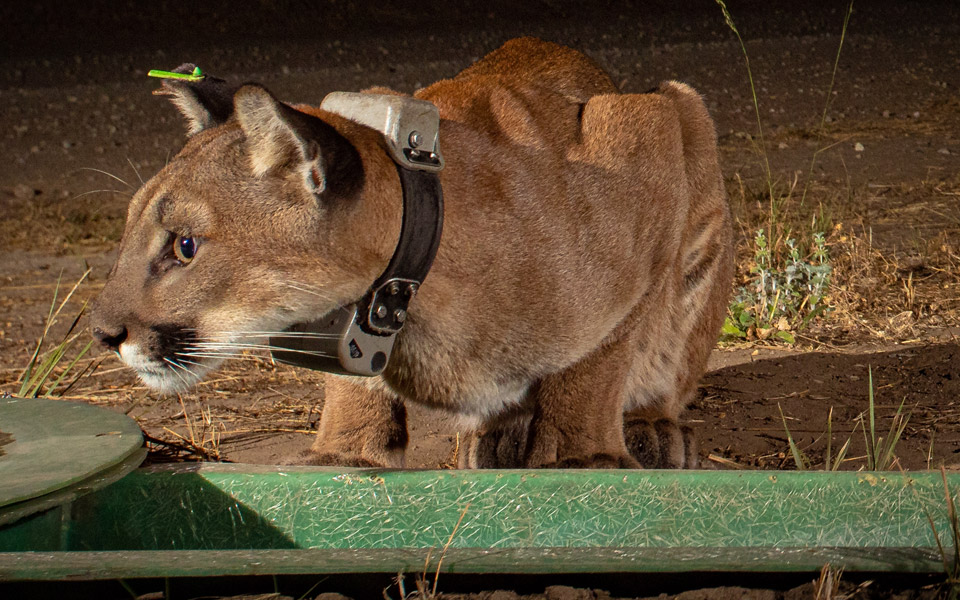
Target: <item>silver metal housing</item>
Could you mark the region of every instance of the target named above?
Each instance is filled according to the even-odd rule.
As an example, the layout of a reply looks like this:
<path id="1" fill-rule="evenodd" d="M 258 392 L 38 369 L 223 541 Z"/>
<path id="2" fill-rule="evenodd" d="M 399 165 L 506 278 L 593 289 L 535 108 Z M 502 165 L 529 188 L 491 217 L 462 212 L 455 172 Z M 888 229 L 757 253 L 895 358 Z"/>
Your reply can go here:
<path id="1" fill-rule="evenodd" d="M 376 130 L 382 133 L 391 157 L 399 164 L 410 169 L 438 172 L 443 168 L 444 163 L 439 147 L 439 113 L 437 107 L 428 101 L 402 96 L 348 92 L 334 92 L 327 95 L 321 104 L 321 109 L 336 113 L 348 119 Z"/>
<path id="2" fill-rule="evenodd" d="M 332 313 L 316 321 L 298 324 L 270 338 L 273 358 L 279 362 L 312 369 L 342 374 L 370 376 L 380 375 L 389 360 L 396 335 L 378 335 L 365 333 L 358 324 L 357 306 L 352 304 L 336 310 Z"/>

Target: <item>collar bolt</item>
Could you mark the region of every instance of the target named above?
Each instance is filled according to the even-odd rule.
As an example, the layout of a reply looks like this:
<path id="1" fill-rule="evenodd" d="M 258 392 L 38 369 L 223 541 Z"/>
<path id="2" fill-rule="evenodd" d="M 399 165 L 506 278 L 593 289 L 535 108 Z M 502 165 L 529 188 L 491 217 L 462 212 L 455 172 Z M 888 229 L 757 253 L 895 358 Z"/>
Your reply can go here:
<path id="1" fill-rule="evenodd" d="M 417 131 L 412 131 L 409 136 L 408 141 L 411 148 L 418 148 L 422 144 L 423 140 L 421 134 Z"/>

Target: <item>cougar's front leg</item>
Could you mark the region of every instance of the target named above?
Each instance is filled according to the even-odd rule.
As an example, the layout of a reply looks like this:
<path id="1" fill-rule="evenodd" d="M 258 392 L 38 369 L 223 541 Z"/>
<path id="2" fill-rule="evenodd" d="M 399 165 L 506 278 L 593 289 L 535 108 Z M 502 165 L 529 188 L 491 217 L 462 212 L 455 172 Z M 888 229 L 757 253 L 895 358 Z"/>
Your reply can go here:
<path id="1" fill-rule="evenodd" d="M 527 466 L 533 468 L 639 468 L 639 464 L 628 452 L 624 442 L 623 429 L 624 387 L 632 353 L 628 351 L 631 335 L 610 334 L 614 341 L 609 341 L 579 362 L 565 370 L 542 379 L 534 391 L 534 413 L 530 427 L 530 440 L 526 461 Z"/>
<path id="2" fill-rule="evenodd" d="M 404 454 L 408 441 L 405 406 L 399 397 L 385 390 L 374 390 L 353 382 L 348 378 L 327 374 L 325 386 L 326 397 L 319 424 L 317 438 L 311 449 L 303 453 L 300 458 L 301 464 L 400 468 L 404 467 Z"/>

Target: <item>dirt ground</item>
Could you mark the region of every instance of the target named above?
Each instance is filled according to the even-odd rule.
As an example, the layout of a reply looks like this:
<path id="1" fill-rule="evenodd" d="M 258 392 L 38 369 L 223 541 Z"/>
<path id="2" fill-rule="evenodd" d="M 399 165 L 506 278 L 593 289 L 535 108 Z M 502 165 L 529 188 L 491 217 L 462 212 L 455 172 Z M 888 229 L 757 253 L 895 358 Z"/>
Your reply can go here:
<path id="1" fill-rule="evenodd" d="M 0 269 L 0 391 L 12 392 L 44 326 L 58 278 L 65 293 L 89 267 L 90 275 L 67 304 L 50 337 L 62 333 L 84 302 L 96 296 L 112 263 L 130 195 L 180 148 L 185 136 L 180 116 L 168 102 L 149 93 L 158 86 L 144 73 L 192 61 L 222 78 L 261 82 L 289 101 L 319 102 L 327 92 L 385 85 L 407 92 L 453 74 L 512 36 L 535 35 L 583 50 L 610 71 L 624 92 L 643 92 L 665 79 L 682 79 L 701 91 L 717 124 L 724 174 L 739 226 L 740 282 L 749 271 L 749 239 L 766 208 L 761 197 L 767 184 L 758 148 L 756 117 L 740 46 L 714 2 L 609 2 L 595 5 L 548 0 L 526 3 L 501 1 L 396 5 L 331 0 L 320 5 L 280 0 L 234 7 L 230 2 L 185 3 L 88 2 L 73 8 L 43 2 L 0 6 L 0 137 L 0 237 L 5 243 Z M 820 126 L 847 4 L 822 0 L 789 6 L 758 1 L 729 3 L 749 53 L 773 180 L 779 188 L 810 189 L 803 206 L 789 205 L 796 224 L 827 212 L 834 229 L 827 241 L 834 263 L 833 312 L 798 333 L 795 345 L 756 340 L 717 347 L 695 404 L 685 416 L 700 432 L 702 464 L 708 468 L 794 468 L 781 411 L 793 437 L 815 463 L 822 460 L 831 408 L 833 449 L 852 439 L 845 469 L 864 466 L 864 438 L 855 424 L 868 405 L 868 373 L 872 374 L 880 431 L 885 433 L 901 401 L 910 417 L 896 453 L 903 468 L 960 467 L 960 47 L 960 5 L 952 2 L 858 2 L 846 33 L 824 126 Z M 115 357 L 95 352 L 77 364 L 97 366 L 65 396 L 122 411 L 136 418 L 152 441 L 153 460 L 205 458 L 271 464 L 308 446 L 323 402 L 319 375 L 257 360 L 229 365 L 192 393 L 165 399 L 143 388 Z M 443 416 L 412 406 L 408 466 L 434 468 L 452 463 L 458 435 Z"/>

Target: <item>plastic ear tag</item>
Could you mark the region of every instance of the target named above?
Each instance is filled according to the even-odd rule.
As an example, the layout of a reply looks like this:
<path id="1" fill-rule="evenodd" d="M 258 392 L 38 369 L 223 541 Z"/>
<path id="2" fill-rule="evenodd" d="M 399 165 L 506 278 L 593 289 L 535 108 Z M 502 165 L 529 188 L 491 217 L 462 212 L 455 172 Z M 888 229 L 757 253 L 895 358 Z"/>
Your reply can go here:
<path id="1" fill-rule="evenodd" d="M 150 70 L 147 75 L 150 77 L 165 79 L 170 79 L 194 82 L 202 81 L 206 77 L 199 67 L 195 67 L 192 73 L 186 74 L 160 70 Z"/>

